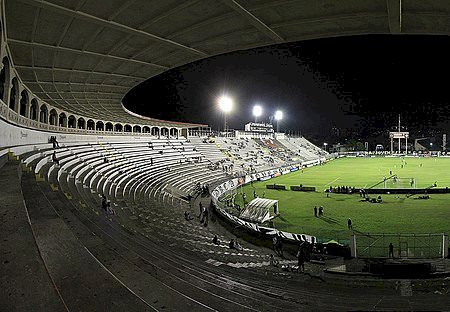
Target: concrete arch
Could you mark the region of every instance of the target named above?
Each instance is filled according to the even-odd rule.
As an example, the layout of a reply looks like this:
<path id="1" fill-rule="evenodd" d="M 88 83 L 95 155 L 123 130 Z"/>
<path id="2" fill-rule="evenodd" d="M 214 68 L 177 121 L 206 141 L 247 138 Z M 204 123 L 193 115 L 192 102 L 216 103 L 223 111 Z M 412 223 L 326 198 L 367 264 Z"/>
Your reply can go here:
<path id="1" fill-rule="evenodd" d="M 15 112 L 19 112 L 19 82 L 17 77 L 14 77 L 11 81 L 11 87 L 9 101 L 9 108 L 15 111 Z"/>
<path id="2" fill-rule="evenodd" d="M 101 121 L 97 121 L 96 124 L 95 130 L 98 131 L 104 131 L 104 123 Z"/>
<path id="3" fill-rule="evenodd" d="M 20 115 L 25 117 L 29 115 L 29 108 L 30 106 L 28 93 L 26 90 L 22 90 L 21 94 L 20 92 L 20 97 L 19 106 L 20 104 L 19 113 Z"/>
<path id="4" fill-rule="evenodd" d="M 67 127 L 67 117 L 66 113 L 62 112 L 59 115 L 58 121 L 58 125 L 61 127 Z"/>
<path id="5" fill-rule="evenodd" d="M 133 133 L 141 133 L 141 127 L 139 125 L 135 125 L 134 127 L 133 125 Z"/>
<path id="6" fill-rule="evenodd" d="M 124 132 L 132 132 L 132 128 L 131 125 L 127 124 L 124 126 Z"/>
<path id="7" fill-rule="evenodd" d="M 150 133 L 150 127 L 149 126 L 145 126 L 142 128 L 142 132 L 145 133 Z"/>
<path id="8" fill-rule="evenodd" d="M 39 122 L 47 124 L 48 122 L 48 109 L 46 104 L 42 104 L 39 109 Z"/>
<path id="9" fill-rule="evenodd" d="M 169 134 L 169 129 L 165 127 L 162 127 L 160 130 L 160 135 L 163 136 L 168 136 Z"/>
<path id="10" fill-rule="evenodd" d="M 90 118 L 87 122 L 87 129 L 90 130 L 95 130 L 95 122 L 91 119 Z"/>
<path id="11" fill-rule="evenodd" d="M 49 113 L 49 124 L 52 125 L 57 125 L 58 118 L 58 114 L 56 110 L 57 109 L 51 109 Z"/>
<path id="12" fill-rule="evenodd" d="M 111 133 L 114 129 L 114 127 L 112 123 L 111 122 L 107 122 L 105 125 L 105 131 L 110 131 Z"/>
<path id="13" fill-rule="evenodd" d="M 80 129 L 86 129 L 86 123 L 84 118 L 80 117 L 79 119 L 78 117 L 77 124 L 77 128 Z"/>
<path id="14" fill-rule="evenodd" d="M 5 56 L 2 61 L 2 68 L 0 72 L 0 98 L 6 105 L 7 103 L 8 94 L 10 82 L 10 63 L 8 57 Z"/>
<path id="15" fill-rule="evenodd" d="M 121 132 L 123 131 L 123 127 L 122 124 L 118 123 L 116 125 L 115 123 L 114 130 L 116 132 Z"/>
<path id="16" fill-rule="evenodd" d="M 155 136 L 159 136 L 160 133 L 160 129 L 157 127 L 152 127 L 151 130 L 151 135 Z"/>
<path id="17" fill-rule="evenodd" d="M 170 128 L 170 136 L 175 137 L 179 136 L 178 135 L 178 129 L 176 128 Z"/>
<path id="18" fill-rule="evenodd" d="M 67 125 L 68 128 L 76 128 L 77 120 L 75 116 L 74 115 L 70 115 L 68 118 Z"/>
<path id="19" fill-rule="evenodd" d="M 31 101 L 30 107 L 30 111 L 28 117 L 29 118 L 33 120 L 38 121 L 38 103 L 36 99 L 34 97 Z"/>

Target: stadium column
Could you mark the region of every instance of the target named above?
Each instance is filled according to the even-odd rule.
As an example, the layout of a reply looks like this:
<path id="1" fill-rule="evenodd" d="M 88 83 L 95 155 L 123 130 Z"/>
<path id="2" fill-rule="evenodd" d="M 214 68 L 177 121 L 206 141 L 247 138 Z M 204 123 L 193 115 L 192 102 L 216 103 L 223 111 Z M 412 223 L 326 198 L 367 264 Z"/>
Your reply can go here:
<path id="1" fill-rule="evenodd" d="M 409 137 L 405 136 L 405 145 L 406 143 L 405 148 L 405 153 L 407 156 L 408 146 L 408 138 Z"/>

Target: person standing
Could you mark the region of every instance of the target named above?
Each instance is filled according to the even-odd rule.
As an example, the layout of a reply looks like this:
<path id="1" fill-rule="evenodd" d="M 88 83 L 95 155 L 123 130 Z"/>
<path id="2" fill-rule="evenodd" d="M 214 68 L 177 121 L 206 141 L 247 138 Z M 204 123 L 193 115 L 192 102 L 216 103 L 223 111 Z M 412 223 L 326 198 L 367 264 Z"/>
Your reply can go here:
<path id="1" fill-rule="evenodd" d="M 280 237 L 278 237 L 277 242 L 277 247 L 276 247 L 278 255 L 281 257 L 283 257 L 283 253 L 282 238 Z"/>
<path id="2" fill-rule="evenodd" d="M 314 206 L 314 216 L 317 217 L 318 217 L 318 211 L 317 206 Z"/>
<path id="3" fill-rule="evenodd" d="M 353 229 L 353 227 L 351 226 L 353 226 L 351 218 L 348 218 L 347 225 L 348 225 L 348 229 Z"/>
<path id="4" fill-rule="evenodd" d="M 390 258 L 394 258 L 394 247 L 392 241 L 389 245 L 389 256 Z"/>
<path id="5" fill-rule="evenodd" d="M 302 247 L 301 246 L 297 254 L 298 264 L 299 269 L 301 269 L 301 272 L 304 273 L 305 271 L 304 265 L 305 259 L 305 257 L 304 252 Z"/>
<path id="6" fill-rule="evenodd" d="M 203 206 L 201 202 L 199 202 L 199 213 L 198 218 L 200 218 L 202 216 L 203 212 Z"/>

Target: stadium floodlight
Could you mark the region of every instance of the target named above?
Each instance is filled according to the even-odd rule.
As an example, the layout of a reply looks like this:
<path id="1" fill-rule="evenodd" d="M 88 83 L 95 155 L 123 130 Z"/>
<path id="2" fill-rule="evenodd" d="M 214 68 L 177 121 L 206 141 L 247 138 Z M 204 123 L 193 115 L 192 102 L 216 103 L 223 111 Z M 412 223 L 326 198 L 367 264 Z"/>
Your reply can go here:
<path id="1" fill-rule="evenodd" d="M 253 108 L 253 114 L 255 118 L 255 122 L 257 122 L 257 118 L 261 116 L 262 114 L 262 107 L 259 105 L 255 105 Z"/>
<path id="2" fill-rule="evenodd" d="M 278 121 L 282 119 L 283 117 L 283 112 L 279 110 L 277 111 L 276 111 L 275 115 L 275 119 Z"/>
<path id="3" fill-rule="evenodd" d="M 233 100 L 229 97 L 224 95 L 220 97 L 218 101 L 220 109 L 226 114 L 227 113 L 231 111 L 233 106 Z"/>
<path id="4" fill-rule="evenodd" d="M 225 95 L 223 95 L 218 99 L 218 103 L 220 108 L 224 114 L 224 134 L 227 136 L 228 131 L 227 126 L 227 114 L 232 111 L 233 105 L 233 100 L 229 97 Z"/>
<path id="5" fill-rule="evenodd" d="M 274 115 L 276 122 L 276 131 L 279 132 L 279 124 L 283 117 L 283 112 L 281 110 L 277 110 L 275 113 L 275 117 Z"/>

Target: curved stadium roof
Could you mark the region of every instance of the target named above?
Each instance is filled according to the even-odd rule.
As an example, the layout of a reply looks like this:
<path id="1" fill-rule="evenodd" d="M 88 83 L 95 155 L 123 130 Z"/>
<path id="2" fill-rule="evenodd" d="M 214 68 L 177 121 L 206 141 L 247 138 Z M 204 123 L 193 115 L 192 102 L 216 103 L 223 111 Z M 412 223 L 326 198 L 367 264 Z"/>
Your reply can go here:
<path id="1" fill-rule="evenodd" d="M 393 0 L 303 0 L 161 0 L 157 1 L 145 0 L 5 0 L 7 41 L 15 67 L 24 84 L 44 101 L 61 109 L 88 117 L 127 121 L 137 119 L 124 110 L 120 101 L 130 89 L 147 79 L 175 67 L 207 57 L 233 51 L 287 42 L 316 38 L 358 34 L 449 34 L 450 1 L 446 0 L 434 1 L 412 0 L 407 1 Z M 163 103 L 152 103 L 150 97 L 148 102 L 141 105 L 163 105 Z"/>

